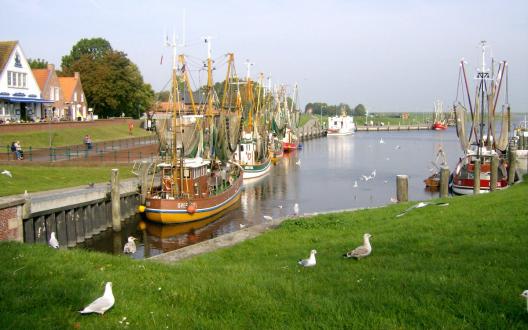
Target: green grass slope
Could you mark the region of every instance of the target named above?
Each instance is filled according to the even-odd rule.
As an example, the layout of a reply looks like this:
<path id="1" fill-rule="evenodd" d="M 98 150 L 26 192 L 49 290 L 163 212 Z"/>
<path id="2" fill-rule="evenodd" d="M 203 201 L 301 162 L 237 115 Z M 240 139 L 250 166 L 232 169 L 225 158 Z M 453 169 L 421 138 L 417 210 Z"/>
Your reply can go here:
<path id="1" fill-rule="evenodd" d="M 158 329 L 215 328 L 219 329 L 334 328 L 379 329 L 441 328 L 454 329 L 528 329 L 528 314 L 525 301 L 518 295 L 528 287 L 528 185 L 523 183 L 510 189 L 492 194 L 448 199 L 448 207 L 431 206 L 413 210 L 399 218 L 394 216 L 415 203 L 286 221 L 277 229 L 241 244 L 171 265 L 76 250 L 54 250 L 46 246 L 0 243 L 0 311 L 0 328 L 59 328 L 102 329 L 111 328 Z M 80 316 L 77 311 L 102 294 L 106 280 L 114 283 L 115 306 L 102 317 L 98 315 Z M 372 233 L 373 254 L 360 261 L 343 259 L 342 253 L 360 244 L 364 232 Z M 311 249 L 318 250 L 316 267 L 305 269 L 297 265 L 297 259 L 307 257 Z"/>

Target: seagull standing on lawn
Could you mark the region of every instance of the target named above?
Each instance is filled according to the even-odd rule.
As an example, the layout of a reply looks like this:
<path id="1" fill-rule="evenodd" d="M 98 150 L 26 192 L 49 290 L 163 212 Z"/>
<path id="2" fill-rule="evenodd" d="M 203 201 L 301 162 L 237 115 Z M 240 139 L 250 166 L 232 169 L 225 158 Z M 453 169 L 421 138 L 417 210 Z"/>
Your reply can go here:
<path id="1" fill-rule="evenodd" d="M 134 254 L 136 251 L 136 245 L 134 241 L 137 239 L 131 236 L 128 238 L 128 242 L 125 244 L 123 252 L 126 254 L 127 253 L 129 253 Z"/>
<path id="2" fill-rule="evenodd" d="M 12 174 L 11 172 L 7 170 L 4 170 L 0 173 L 7 176 L 8 176 L 12 178 Z"/>
<path id="3" fill-rule="evenodd" d="M 90 304 L 83 309 L 80 313 L 82 314 L 97 313 L 102 315 L 109 309 L 114 305 L 115 301 L 112 290 L 112 283 L 107 281 L 105 288 L 103 296 L 98 298 Z"/>
<path id="4" fill-rule="evenodd" d="M 294 216 L 298 216 L 299 214 L 299 205 L 300 204 L 296 203 L 294 205 Z"/>
<path id="5" fill-rule="evenodd" d="M 525 298 L 527 302 L 527 312 L 528 310 L 528 290 L 526 290 L 520 295 Z"/>
<path id="6" fill-rule="evenodd" d="M 298 262 L 298 264 L 304 267 L 312 267 L 316 265 L 316 260 L 315 255 L 317 252 L 315 249 L 313 250 L 311 250 L 310 255 L 308 259 L 300 259 Z"/>
<path id="7" fill-rule="evenodd" d="M 360 246 L 350 251 L 343 255 L 345 257 L 358 259 L 358 260 L 371 254 L 372 250 L 372 248 L 369 240 L 372 235 L 365 233 L 363 236 L 363 245 Z"/>
<path id="8" fill-rule="evenodd" d="M 55 235 L 55 232 L 51 232 L 50 238 L 49 241 L 49 245 L 54 248 L 57 249 L 59 248 L 59 243 Z"/>

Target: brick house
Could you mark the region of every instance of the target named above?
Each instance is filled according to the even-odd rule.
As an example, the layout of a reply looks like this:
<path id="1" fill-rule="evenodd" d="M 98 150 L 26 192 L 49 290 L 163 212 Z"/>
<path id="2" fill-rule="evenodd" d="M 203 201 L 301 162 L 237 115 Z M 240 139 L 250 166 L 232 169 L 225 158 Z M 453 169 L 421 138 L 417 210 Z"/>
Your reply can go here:
<path id="1" fill-rule="evenodd" d="M 78 72 L 75 72 L 73 77 L 58 77 L 58 78 L 64 97 L 63 118 L 67 120 L 89 120 L 91 119 L 88 113 L 87 104 L 82 86 L 80 76 Z"/>
<path id="2" fill-rule="evenodd" d="M 65 104 L 64 97 L 64 93 L 62 92 L 60 83 L 53 64 L 48 64 L 47 68 L 43 69 L 32 69 L 33 74 L 42 92 L 42 97 L 53 102 L 44 106 L 43 117 L 44 118 L 58 119 L 64 117 L 64 108 Z"/>

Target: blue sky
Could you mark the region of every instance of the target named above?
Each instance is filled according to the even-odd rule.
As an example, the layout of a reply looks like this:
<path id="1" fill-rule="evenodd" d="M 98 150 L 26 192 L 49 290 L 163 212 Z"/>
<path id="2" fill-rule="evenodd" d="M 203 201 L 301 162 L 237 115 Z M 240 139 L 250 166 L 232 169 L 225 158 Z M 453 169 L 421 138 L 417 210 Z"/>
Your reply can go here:
<path id="1" fill-rule="evenodd" d="M 342 0 L 272 1 L 198 1 L 80 0 L 76 1 L 0 0 L 3 14 L 0 23 L 0 40 L 19 40 L 27 57 L 44 59 L 59 66 L 61 59 L 80 38 L 101 37 L 107 39 L 114 48 L 125 52 L 139 67 L 146 81 L 158 91 L 165 86 L 170 77 L 170 50 L 163 46 L 164 35 L 173 31 L 182 36 L 182 13 L 186 12 L 186 46 L 182 51 L 195 62 L 206 57 L 206 49 L 200 38 L 207 35 L 213 36 L 213 57 L 218 59 L 215 80 L 223 80 L 222 55 L 234 51 L 239 75 L 245 75 L 245 59 L 253 61 L 252 75 L 255 79 L 258 72 L 271 73 L 273 81 L 291 85 L 298 82 L 300 102 L 321 101 L 329 103 L 345 102 L 353 106 L 362 102 L 371 111 L 432 111 L 434 99 L 442 99 L 446 105 L 452 104 L 456 95 L 459 59 L 466 58 L 471 74 L 480 60 L 479 40 L 488 40 L 495 58 L 509 61 L 509 98 L 513 111 L 528 112 L 528 1 L 488 0 L 466 1 L 422 1 L 414 0 L 392 1 L 348 1 Z M 204 76 L 194 78 L 203 82 Z M 161 55 L 165 60 L 160 66 Z"/>

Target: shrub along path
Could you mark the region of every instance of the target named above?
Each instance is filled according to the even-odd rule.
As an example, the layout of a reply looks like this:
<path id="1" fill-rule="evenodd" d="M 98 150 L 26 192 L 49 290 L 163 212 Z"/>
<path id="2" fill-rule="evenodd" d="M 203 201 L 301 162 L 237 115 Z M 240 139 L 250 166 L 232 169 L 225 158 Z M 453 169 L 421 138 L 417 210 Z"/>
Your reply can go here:
<path id="1" fill-rule="evenodd" d="M 69 329 L 136 328 L 156 329 L 195 328 L 361 328 L 365 329 L 434 328 L 526 329 L 528 325 L 526 302 L 518 295 L 528 287 L 528 184 L 522 183 L 507 190 L 489 194 L 445 199 L 450 204 L 446 207 L 430 206 L 413 210 L 401 217 L 395 217 L 413 203 L 285 221 L 276 229 L 240 244 L 169 265 L 79 250 L 55 250 L 46 246 L 11 243 L 0 243 L 0 292 L 1 328 L 28 328 L 32 327 Z M 116 305 L 102 317 L 97 315 L 81 316 L 77 311 L 102 294 L 106 280 L 113 282 Z M 372 234 L 373 254 L 360 261 L 343 259 L 342 253 L 361 244 L 361 237 L 366 231 Z M 317 265 L 313 268 L 300 268 L 296 259 L 307 257 L 311 249 L 317 249 Z"/>

